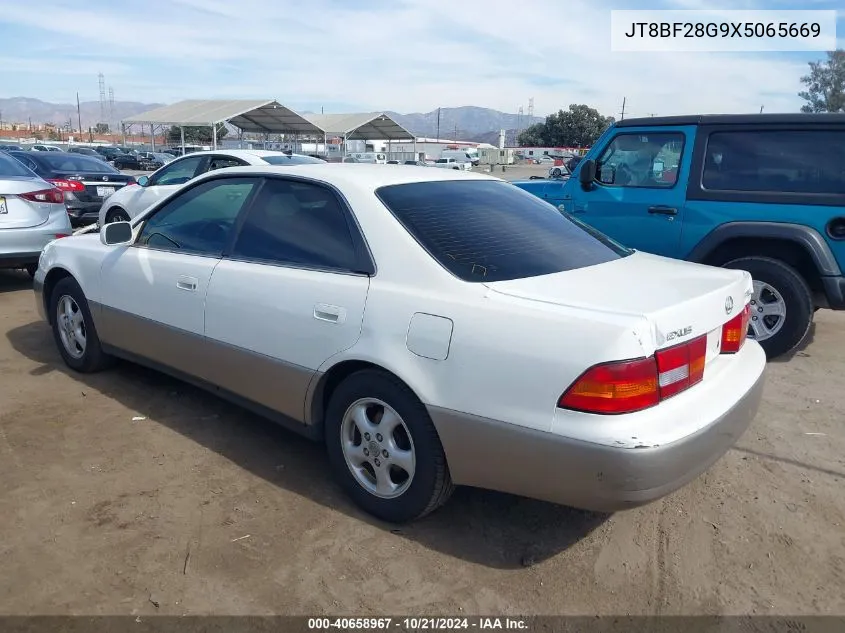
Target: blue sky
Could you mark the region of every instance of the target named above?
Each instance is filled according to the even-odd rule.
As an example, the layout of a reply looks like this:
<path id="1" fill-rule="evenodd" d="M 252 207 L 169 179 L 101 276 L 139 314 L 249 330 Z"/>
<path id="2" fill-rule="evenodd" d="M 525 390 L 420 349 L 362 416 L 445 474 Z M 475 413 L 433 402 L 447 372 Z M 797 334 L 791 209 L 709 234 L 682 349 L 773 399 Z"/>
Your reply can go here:
<path id="1" fill-rule="evenodd" d="M 77 90 L 82 101 L 98 99 L 97 72 L 103 72 L 118 101 L 169 102 L 191 98 L 274 98 L 296 109 L 332 112 L 373 110 L 428 111 L 443 106 L 479 105 L 514 112 L 534 97 L 536 114 L 544 115 L 573 103 L 586 103 L 617 116 L 624 96 L 631 115 L 709 112 L 785 111 L 799 109 L 800 76 L 807 72 L 807 62 L 824 56 L 820 53 L 615 53 L 610 50 L 610 9 L 842 9 L 842 1 L 814 0 L 635 0 L 386 0 L 146 0 L 137 4 L 103 0 L 39 0 L 30 3 L 0 0 L 0 82 L 3 97 L 26 96 L 56 102 L 74 102 Z M 839 46 L 845 45 L 845 12 L 840 11 L 838 23 Z"/>

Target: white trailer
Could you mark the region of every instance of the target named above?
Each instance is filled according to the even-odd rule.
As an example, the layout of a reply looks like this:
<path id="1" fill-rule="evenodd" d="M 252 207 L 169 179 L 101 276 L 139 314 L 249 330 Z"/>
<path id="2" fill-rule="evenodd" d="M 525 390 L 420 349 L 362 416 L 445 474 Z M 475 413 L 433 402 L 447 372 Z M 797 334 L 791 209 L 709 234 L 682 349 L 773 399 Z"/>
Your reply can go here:
<path id="1" fill-rule="evenodd" d="M 478 156 L 479 164 L 484 165 L 510 165 L 514 164 L 514 149 L 484 148 L 478 149 Z"/>

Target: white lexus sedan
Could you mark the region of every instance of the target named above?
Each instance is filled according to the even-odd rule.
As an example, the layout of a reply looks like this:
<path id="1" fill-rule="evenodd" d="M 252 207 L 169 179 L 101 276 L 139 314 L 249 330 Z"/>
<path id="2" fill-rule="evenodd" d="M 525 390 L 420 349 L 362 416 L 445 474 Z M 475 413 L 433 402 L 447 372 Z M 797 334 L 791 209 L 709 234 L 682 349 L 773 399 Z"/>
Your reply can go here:
<path id="1" fill-rule="evenodd" d="M 99 212 L 98 226 L 115 221 L 129 221 L 150 206 L 164 199 L 193 178 L 213 170 L 238 166 L 324 164 L 324 160 L 305 155 L 265 150 L 224 150 L 220 149 L 190 153 L 171 161 L 157 170 L 149 176 L 139 176 L 134 185 L 122 188 L 104 200 Z"/>
<path id="2" fill-rule="evenodd" d="M 628 250 L 519 188 L 482 174 L 417 167 L 386 169 L 380 165 L 329 164 L 316 166 L 232 168 L 205 174 L 131 222 L 107 223 L 101 232 L 54 241 L 45 248 L 34 280 L 38 306 L 50 325 L 65 364 L 79 372 L 97 372 L 118 356 L 181 377 L 326 444 L 333 473 L 354 501 L 373 515 L 392 522 L 410 521 L 439 507 L 457 485 L 477 486 L 598 511 L 621 510 L 663 497 L 701 474 L 736 442 L 758 410 L 766 359 L 760 345 L 746 338 L 752 282 L 747 272 L 704 266 Z"/>

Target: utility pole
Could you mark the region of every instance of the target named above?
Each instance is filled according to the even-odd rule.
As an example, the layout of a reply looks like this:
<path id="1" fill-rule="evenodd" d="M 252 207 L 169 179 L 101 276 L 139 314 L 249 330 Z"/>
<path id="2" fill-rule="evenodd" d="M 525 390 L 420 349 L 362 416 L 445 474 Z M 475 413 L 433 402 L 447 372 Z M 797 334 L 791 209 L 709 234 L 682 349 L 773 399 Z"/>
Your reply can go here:
<path id="1" fill-rule="evenodd" d="M 626 104 L 626 97 L 623 97 L 623 101 L 621 113 L 621 120 L 624 120 Z"/>
<path id="2" fill-rule="evenodd" d="M 77 103 L 77 104 L 78 126 L 80 135 L 84 132 L 83 131 L 81 123 L 81 114 L 79 97 L 79 93 L 78 92 L 76 93 Z"/>
<path id="3" fill-rule="evenodd" d="M 455 124 L 454 129 L 454 140 L 458 141 L 458 133 L 457 124 Z"/>
<path id="4" fill-rule="evenodd" d="M 439 142 L 440 132 L 440 120 L 441 110 L 438 106 L 437 115 L 437 130 L 436 134 L 437 138 L 437 142 Z"/>
<path id="5" fill-rule="evenodd" d="M 31 117 L 28 118 L 29 126 L 29 130 L 31 134 L 32 131 L 32 126 Z"/>
<path id="6" fill-rule="evenodd" d="M 760 114 L 764 113 L 763 112 L 764 107 L 765 106 L 761 105 L 760 110 Z"/>

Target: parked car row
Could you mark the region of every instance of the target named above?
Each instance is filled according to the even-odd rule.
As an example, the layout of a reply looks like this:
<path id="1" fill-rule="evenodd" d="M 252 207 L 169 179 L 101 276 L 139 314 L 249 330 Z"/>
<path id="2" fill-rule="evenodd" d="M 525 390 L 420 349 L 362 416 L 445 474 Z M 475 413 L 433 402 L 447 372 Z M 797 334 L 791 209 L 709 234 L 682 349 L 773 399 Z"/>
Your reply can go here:
<path id="1" fill-rule="evenodd" d="M 326 161 L 278 152 L 206 151 L 181 157 L 104 198 L 98 214 L 99 233 L 47 240 L 33 275 L 37 303 L 69 368 L 84 372 L 102 370 L 116 357 L 137 361 L 190 380 L 326 445 L 333 474 L 354 501 L 380 519 L 401 523 L 423 516 L 445 502 L 455 485 L 478 486 L 603 512 L 628 508 L 662 497 L 705 471 L 740 438 L 759 407 L 767 359 L 794 349 L 805 336 L 815 308 L 845 309 L 845 115 L 756 115 L 628 119 L 611 127 L 567 177 L 509 183 L 444 163 L 442 169 L 389 169 L 380 165 L 319 165 Z M 31 192 L 37 204 L 55 196 L 55 188 Z"/>

